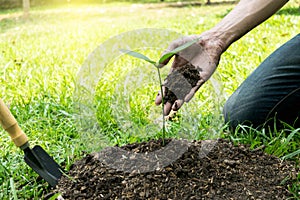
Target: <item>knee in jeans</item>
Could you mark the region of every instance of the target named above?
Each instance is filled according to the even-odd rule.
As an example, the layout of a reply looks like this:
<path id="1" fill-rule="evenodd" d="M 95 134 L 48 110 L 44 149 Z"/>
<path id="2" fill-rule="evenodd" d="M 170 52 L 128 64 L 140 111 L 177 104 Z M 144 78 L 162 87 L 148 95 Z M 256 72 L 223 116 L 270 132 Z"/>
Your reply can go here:
<path id="1" fill-rule="evenodd" d="M 233 106 L 231 102 L 229 101 L 227 101 L 224 106 L 223 109 L 223 114 L 225 122 L 225 124 L 230 125 L 228 126 L 234 129 L 237 127 L 238 123 L 237 119 L 232 118 L 232 108 Z"/>

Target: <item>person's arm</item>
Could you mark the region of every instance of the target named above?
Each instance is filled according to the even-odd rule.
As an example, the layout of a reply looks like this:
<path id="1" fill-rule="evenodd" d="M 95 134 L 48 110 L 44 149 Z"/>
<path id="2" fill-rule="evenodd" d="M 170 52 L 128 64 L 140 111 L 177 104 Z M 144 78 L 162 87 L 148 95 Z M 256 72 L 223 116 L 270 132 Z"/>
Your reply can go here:
<path id="1" fill-rule="evenodd" d="M 194 95 L 203 83 L 207 81 L 216 69 L 220 59 L 221 54 L 234 42 L 261 23 L 270 17 L 284 5 L 289 1 L 287 0 L 241 0 L 230 13 L 223 18 L 216 26 L 200 35 L 187 36 L 179 39 L 172 42 L 164 53 L 165 54 L 182 45 L 196 38 L 200 38 L 197 44 L 187 48 L 180 52 L 176 55 L 169 74 L 178 73 L 178 68 L 185 67 L 189 63 L 197 69 L 198 73 L 198 77 L 200 77 L 195 86 L 185 87 L 187 91 L 184 91 L 185 97 L 182 97 L 182 94 L 177 95 L 172 101 L 165 102 L 164 109 L 165 114 L 168 115 L 171 109 L 176 111 L 182 106 L 184 102 L 188 102 Z M 162 102 L 162 96 L 159 94 L 154 102 L 158 105 Z M 160 65 L 162 66 L 168 63 L 170 59 L 169 59 Z M 168 83 L 175 81 L 169 78 Z M 165 83 L 165 88 L 169 85 Z"/>
<path id="2" fill-rule="evenodd" d="M 222 51 L 224 51 L 234 42 L 251 30 L 274 14 L 277 11 L 289 1 L 287 0 L 241 0 L 232 11 L 221 20 L 216 26 L 212 28 L 209 32 L 213 36 L 219 38 L 222 42 L 224 46 Z"/>

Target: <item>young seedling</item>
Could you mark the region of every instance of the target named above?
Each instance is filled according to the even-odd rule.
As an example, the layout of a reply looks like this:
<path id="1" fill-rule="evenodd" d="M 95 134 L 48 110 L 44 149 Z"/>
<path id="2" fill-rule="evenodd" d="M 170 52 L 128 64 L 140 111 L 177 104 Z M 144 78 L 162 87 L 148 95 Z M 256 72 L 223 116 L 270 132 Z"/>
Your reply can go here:
<path id="1" fill-rule="evenodd" d="M 158 61 L 157 62 L 152 60 L 146 56 L 140 53 L 133 51 L 125 49 L 120 49 L 120 51 L 133 57 L 143 60 L 152 64 L 157 70 L 158 78 L 159 78 L 160 90 L 162 97 L 161 110 L 162 108 L 162 130 L 163 144 L 164 142 L 165 137 L 166 133 L 165 123 L 164 106 L 165 102 L 164 101 L 163 87 L 160 70 L 160 65 L 165 61 L 179 52 L 189 47 L 198 41 L 201 38 L 196 38 L 198 39 L 193 40 L 182 45 L 167 53 L 160 57 Z"/>

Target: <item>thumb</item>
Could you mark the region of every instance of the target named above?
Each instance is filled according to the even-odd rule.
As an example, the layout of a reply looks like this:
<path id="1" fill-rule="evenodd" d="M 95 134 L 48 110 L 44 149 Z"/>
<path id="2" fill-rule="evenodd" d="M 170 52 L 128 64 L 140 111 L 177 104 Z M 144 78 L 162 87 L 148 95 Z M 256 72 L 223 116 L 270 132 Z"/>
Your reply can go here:
<path id="1" fill-rule="evenodd" d="M 168 57 L 162 61 L 159 62 L 158 68 L 161 68 L 168 64 L 168 63 L 174 55 L 172 55 Z M 162 58 L 168 54 L 174 49 L 176 48 L 176 47 L 172 49 L 171 50 L 170 46 L 162 53 L 160 58 Z"/>
<path id="2" fill-rule="evenodd" d="M 166 65 L 174 55 L 179 55 L 180 53 L 179 51 L 179 54 L 171 53 L 172 51 L 188 42 L 198 38 L 200 36 L 194 35 L 190 35 L 192 36 L 184 36 L 173 41 L 168 47 L 162 54 L 160 59 L 164 58 L 162 57 L 167 57 L 161 61 L 160 62 L 158 66 L 160 68 Z"/>
<path id="3" fill-rule="evenodd" d="M 162 58 L 178 47 L 184 43 L 185 41 L 185 37 L 181 37 L 183 38 L 179 38 L 175 40 L 170 43 L 166 50 L 165 49 L 161 55 L 160 59 Z M 173 55 L 169 57 L 168 57 L 159 63 L 158 67 L 161 68 L 167 64 L 174 55 Z"/>

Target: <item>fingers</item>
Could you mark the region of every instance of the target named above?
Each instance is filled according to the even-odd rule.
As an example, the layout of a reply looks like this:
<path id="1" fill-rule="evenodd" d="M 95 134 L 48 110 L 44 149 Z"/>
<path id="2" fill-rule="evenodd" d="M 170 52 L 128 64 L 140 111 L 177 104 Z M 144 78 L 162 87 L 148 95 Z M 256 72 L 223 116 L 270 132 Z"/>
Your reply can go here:
<path id="1" fill-rule="evenodd" d="M 164 115 L 167 116 L 170 112 L 171 110 L 176 111 L 180 109 L 184 102 L 183 100 L 177 100 L 179 99 L 175 100 L 175 102 L 164 102 Z M 158 93 L 156 97 L 155 102 L 156 105 L 160 105 L 162 102 L 162 97 L 161 92 L 158 92 Z M 163 87 L 163 92 L 165 95 L 165 87 Z"/>
<path id="2" fill-rule="evenodd" d="M 157 97 L 156 95 L 155 103 L 156 105 L 160 105 L 162 102 L 162 97 L 161 92 L 158 92 Z"/>
<path id="3" fill-rule="evenodd" d="M 169 114 L 172 108 L 172 104 L 170 102 L 166 102 L 166 104 L 164 106 L 164 116 L 170 115 Z"/>
<path id="4" fill-rule="evenodd" d="M 171 102 L 164 102 L 164 115 L 167 116 L 169 114 L 173 107 L 173 103 Z M 160 105 L 162 102 L 163 94 L 162 96 L 160 91 L 159 91 L 156 97 L 155 102 L 156 105 Z M 165 96 L 165 87 L 161 88 L 163 89 L 163 93 Z"/>
<path id="5" fill-rule="evenodd" d="M 170 110 L 177 111 L 182 107 L 182 106 L 184 102 L 183 100 L 176 100 L 173 104 L 170 102 L 166 102 L 164 106 L 164 114 L 165 116 L 170 115 L 168 114 L 172 111 Z M 158 104 L 155 105 L 159 105 L 161 102 Z"/>
<path id="6" fill-rule="evenodd" d="M 162 102 L 162 98 L 161 91 L 159 91 L 156 97 L 155 102 L 156 105 L 160 105 Z M 165 93 L 165 87 L 164 86 L 162 87 L 163 93 L 164 95 Z"/>
<path id="7" fill-rule="evenodd" d="M 183 105 L 184 101 L 179 99 L 180 100 L 176 100 L 172 106 L 172 110 L 174 111 L 178 111 L 181 107 Z"/>
<path id="8" fill-rule="evenodd" d="M 196 92 L 199 88 L 200 86 L 197 88 L 195 87 L 191 89 L 190 93 L 186 96 L 184 100 L 180 99 L 175 100 L 175 102 L 173 103 L 169 102 L 165 102 L 164 109 L 164 115 L 167 116 L 170 112 L 171 110 L 176 111 L 177 111 L 181 108 L 184 103 L 185 102 L 189 102 L 192 98 Z M 159 92 L 155 100 L 155 103 L 157 106 L 161 104 L 162 102 L 162 96 Z"/>
<path id="9" fill-rule="evenodd" d="M 171 103 L 173 102 L 164 102 L 164 115 L 168 115 L 169 114 L 171 110 L 175 111 L 179 110 L 182 106 L 184 102 L 184 100 L 178 99 L 176 100 L 174 101 L 176 102 Z M 156 100 L 155 98 L 155 103 L 156 105 L 160 105 L 162 102 L 162 96 L 160 92 L 157 95 Z"/>

